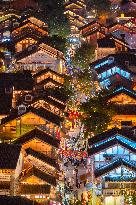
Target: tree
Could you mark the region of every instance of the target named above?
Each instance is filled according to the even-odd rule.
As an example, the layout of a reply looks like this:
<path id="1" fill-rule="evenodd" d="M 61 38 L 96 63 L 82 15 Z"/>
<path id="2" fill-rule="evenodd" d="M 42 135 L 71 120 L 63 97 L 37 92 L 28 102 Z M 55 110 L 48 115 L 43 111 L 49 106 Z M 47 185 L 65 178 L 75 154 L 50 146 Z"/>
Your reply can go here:
<path id="1" fill-rule="evenodd" d="M 82 113 L 80 119 L 81 117 L 81 122 L 84 126 L 84 129 L 85 135 L 89 135 L 88 134 L 93 132 L 95 134 L 101 133 L 106 130 L 114 115 L 115 114 L 113 104 L 110 103 L 106 101 L 105 94 L 108 92 L 104 90 L 97 93 L 92 97 L 90 97 L 87 101 L 82 103 L 79 107 L 80 112 Z"/>
<path id="2" fill-rule="evenodd" d="M 67 18 L 61 14 L 59 17 L 59 15 L 57 16 L 52 16 L 52 18 L 50 18 L 48 25 L 49 23 L 49 32 L 51 36 L 55 35 L 60 36 L 63 38 L 69 37 L 68 36 L 70 33 L 70 26 L 69 22 Z"/>
<path id="3" fill-rule="evenodd" d="M 105 17 L 109 14 L 111 14 L 110 11 L 111 8 L 111 4 L 110 0 L 87 0 L 89 5 L 92 5 L 90 7 L 95 9 L 96 11 L 97 17 L 101 17 L 104 16 L 102 17 L 106 16 Z"/>
<path id="4" fill-rule="evenodd" d="M 50 43 L 51 46 L 64 53 L 66 52 L 67 41 L 66 38 L 63 38 L 60 36 L 53 35 L 50 39 L 51 40 Z"/>
<path id="5" fill-rule="evenodd" d="M 89 67 L 85 68 L 85 69 L 78 72 L 77 71 L 76 79 L 76 83 L 77 81 L 76 85 L 78 92 L 80 92 L 82 95 L 83 93 L 87 96 L 85 97 L 88 97 L 93 94 L 96 90 L 97 89 L 96 86 L 95 81 L 96 83 L 97 77 L 95 71 Z"/>
<path id="6" fill-rule="evenodd" d="M 64 38 L 66 38 L 70 33 L 70 27 L 69 22 L 65 14 L 64 13 L 65 10 L 64 5 L 64 0 L 38 0 L 40 6 L 42 11 L 44 14 L 45 18 L 47 21 L 49 28 L 49 32 L 51 36 L 55 35 L 60 36 Z"/>
<path id="7" fill-rule="evenodd" d="M 96 81 L 97 77 L 95 71 L 89 67 L 83 70 L 78 69 L 74 68 L 74 73 L 73 75 L 69 75 L 65 76 L 65 79 L 63 87 L 63 92 L 68 95 L 69 99 L 67 103 L 67 107 L 68 107 L 71 109 L 77 108 L 84 100 L 94 94 L 98 88 Z"/>
<path id="8" fill-rule="evenodd" d="M 87 43 L 83 43 L 76 51 L 76 52 L 73 58 L 72 59 L 72 64 L 77 67 L 79 67 L 83 69 L 87 68 L 93 59 L 94 59 L 95 47 L 94 45 L 91 45 Z"/>

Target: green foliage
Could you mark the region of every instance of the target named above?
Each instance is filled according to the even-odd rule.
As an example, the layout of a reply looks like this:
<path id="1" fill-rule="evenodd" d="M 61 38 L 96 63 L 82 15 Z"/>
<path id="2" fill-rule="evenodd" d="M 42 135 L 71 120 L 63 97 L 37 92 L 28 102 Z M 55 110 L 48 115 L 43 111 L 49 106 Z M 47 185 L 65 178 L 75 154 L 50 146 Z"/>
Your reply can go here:
<path id="1" fill-rule="evenodd" d="M 67 107 L 72 107 L 70 108 L 75 107 L 76 103 L 75 105 L 76 101 L 76 91 L 74 85 L 72 83 L 72 76 L 68 75 L 64 77 L 66 78 L 65 79 L 63 87 L 64 90 L 63 91 L 68 97 Z"/>
<path id="2" fill-rule="evenodd" d="M 80 71 L 81 70 L 76 70 L 76 72 L 74 72 L 74 77 L 70 75 L 68 75 L 65 77 L 64 86 L 65 94 L 66 92 L 69 98 L 67 105 L 70 109 L 77 107 L 81 102 L 85 96 L 91 97 L 90 96 L 91 94 L 95 92 L 97 88 L 95 83 L 96 77 L 94 71 L 90 68 L 89 67 L 85 69 Z"/>
<path id="3" fill-rule="evenodd" d="M 75 202 L 75 205 L 82 205 L 82 202 L 79 200 Z"/>
<path id="4" fill-rule="evenodd" d="M 96 10 L 97 14 L 97 16 L 104 15 L 102 14 L 110 13 L 111 3 L 109 0 L 88 0 L 94 8 Z"/>
<path id="5" fill-rule="evenodd" d="M 133 193 L 132 195 L 128 195 L 126 191 L 125 191 L 121 194 L 124 195 L 125 199 L 125 204 L 130 204 L 130 200 L 131 200 L 131 204 L 134 205 L 136 205 L 136 195 Z"/>
<path id="6" fill-rule="evenodd" d="M 66 52 L 67 41 L 66 38 L 63 38 L 60 36 L 53 35 L 51 38 L 51 40 L 50 45 L 60 51 L 64 53 Z"/>
<path id="7" fill-rule="evenodd" d="M 89 65 L 94 58 L 95 47 L 94 46 L 87 43 L 83 43 L 76 51 L 76 52 L 73 58 L 72 59 L 72 64 L 77 67 L 79 67 L 83 69 L 87 68 L 88 66 L 89 68 Z"/>
<path id="8" fill-rule="evenodd" d="M 60 36 L 64 38 L 66 38 L 70 33 L 70 27 L 69 22 L 67 18 L 64 13 L 65 8 L 64 7 L 64 0 L 38 0 L 39 4 L 41 5 L 41 9 L 44 14 L 44 15 L 49 27 L 49 32 L 51 36 L 55 35 Z"/>
<path id="9" fill-rule="evenodd" d="M 48 25 L 49 23 L 49 32 L 51 36 L 56 35 L 63 37 L 61 38 L 66 38 L 70 33 L 70 25 L 68 19 L 66 18 L 67 17 L 61 14 L 61 16 L 55 16 L 51 18 L 50 19 Z"/>
<path id="10" fill-rule="evenodd" d="M 82 124 L 84 124 L 84 129 L 86 134 L 88 135 L 88 133 L 93 132 L 94 134 L 98 134 L 101 133 L 106 130 L 114 115 L 115 114 L 113 105 L 112 104 L 107 102 L 106 98 L 104 97 L 107 92 L 105 90 L 98 93 L 93 97 L 90 97 L 87 102 L 82 103 L 79 107 L 80 111 L 82 112 L 81 119 Z"/>
<path id="11" fill-rule="evenodd" d="M 93 70 L 89 67 L 86 68 L 77 73 L 76 80 L 77 78 L 77 84 L 76 86 L 78 91 L 80 91 L 80 92 L 85 94 L 86 96 L 90 96 L 92 91 L 96 90 L 95 82 L 96 78 L 96 74 L 95 74 L 94 70 Z"/>

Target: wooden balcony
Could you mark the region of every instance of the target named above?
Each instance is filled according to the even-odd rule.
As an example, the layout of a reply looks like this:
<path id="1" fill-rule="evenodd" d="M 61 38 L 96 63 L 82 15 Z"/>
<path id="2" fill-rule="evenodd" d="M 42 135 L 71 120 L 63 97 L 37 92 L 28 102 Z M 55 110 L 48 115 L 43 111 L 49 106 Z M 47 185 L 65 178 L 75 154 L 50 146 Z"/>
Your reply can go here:
<path id="1" fill-rule="evenodd" d="M 42 125 L 29 125 L 23 124 L 20 126 L 12 126 L 0 127 L 0 139 L 3 140 L 3 139 L 6 140 L 12 140 L 19 137 L 32 130 L 36 128 L 34 127 L 37 127 L 45 132 L 55 138 L 58 137 L 58 133 L 52 128 L 50 128 L 46 126 L 41 124 Z"/>
<path id="2" fill-rule="evenodd" d="M 118 189 L 114 189 L 106 188 L 108 189 L 103 189 L 102 194 L 105 196 L 120 196 L 121 192 L 123 195 L 123 191 L 125 195 L 127 193 L 129 195 L 131 195 L 136 194 L 136 190 L 134 189 L 120 189 L 122 188 Z"/>

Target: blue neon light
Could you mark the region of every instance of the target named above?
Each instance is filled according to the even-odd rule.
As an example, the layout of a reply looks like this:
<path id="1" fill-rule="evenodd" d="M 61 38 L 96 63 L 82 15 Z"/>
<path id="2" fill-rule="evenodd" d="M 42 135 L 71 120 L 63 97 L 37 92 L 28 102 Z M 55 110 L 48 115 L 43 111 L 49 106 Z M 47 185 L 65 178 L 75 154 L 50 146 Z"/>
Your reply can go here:
<path id="1" fill-rule="evenodd" d="M 106 79 L 101 82 L 100 83 L 101 86 L 104 87 L 108 87 L 111 83 L 109 79 Z"/>
<path id="2" fill-rule="evenodd" d="M 115 139 L 116 139 L 124 143 L 125 144 L 126 144 L 134 149 L 136 149 L 136 143 L 119 135 L 115 136 L 109 138 L 105 140 L 95 144 L 96 145 L 92 145 L 92 147 L 96 147 L 95 148 L 106 143 Z"/>
<path id="3" fill-rule="evenodd" d="M 130 79 L 131 76 L 129 72 L 128 74 L 128 72 L 123 70 L 118 67 L 114 67 L 110 69 L 109 69 L 106 71 L 105 71 L 98 75 L 98 79 L 103 79 L 111 76 L 117 73 L 124 77 L 128 79 Z"/>
<path id="4" fill-rule="evenodd" d="M 121 136 L 116 136 L 117 139 L 122 142 L 126 144 L 135 149 L 136 149 L 136 143 L 131 141 L 130 140 L 125 138 Z"/>
<path id="5" fill-rule="evenodd" d="M 107 61 L 103 61 L 103 62 L 99 64 L 94 67 L 96 69 L 104 65 L 109 64 L 109 60 L 105 60 Z"/>
<path id="6" fill-rule="evenodd" d="M 129 90 L 124 87 L 121 87 L 119 88 L 112 93 L 114 93 L 121 90 L 125 90 L 130 93 L 136 96 L 136 92 Z"/>
<path id="7" fill-rule="evenodd" d="M 108 142 L 113 140 L 115 137 L 112 137 L 108 138 L 108 139 L 98 143 L 94 145 L 95 148 Z M 92 145 L 92 147 L 93 147 L 93 146 Z"/>

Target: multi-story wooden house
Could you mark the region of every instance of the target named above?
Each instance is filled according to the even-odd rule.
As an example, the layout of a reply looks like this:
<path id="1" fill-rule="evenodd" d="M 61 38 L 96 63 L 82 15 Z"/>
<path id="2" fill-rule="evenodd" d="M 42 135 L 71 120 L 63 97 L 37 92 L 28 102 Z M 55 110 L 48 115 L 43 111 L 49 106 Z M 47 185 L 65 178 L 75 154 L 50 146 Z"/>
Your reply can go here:
<path id="1" fill-rule="evenodd" d="M 16 62 L 15 65 L 14 69 L 17 70 L 29 70 L 33 73 L 35 73 L 48 67 L 49 67 L 59 73 L 65 73 L 66 70 L 65 65 L 65 59 L 63 53 L 59 51 L 51 46 L 47 42 L 45 43 L 38 43 L 30 46 L 21 52 L 17 53 L 15 57 Z"/>
<path id="2" fill-rule="evenodd" d="M 85 11 L 86 5 L 84 1 L 85 0 L 71 0 L 73 1 L 68 1 L 64 4 L 65 6 L 65 13 L 67 16 L 70 22 L 71 28 L 71 30 L 73 34 L 78 33 L 79 33 L 78 28 L 83 26 L 85 25 L 86 9 Z"/>
<path id="3" fill-rule="evenodd" d="M 92 63 L 90 66 L 95 69 L 95 70 L 98 75 L 98 80 L 102 86 L 107 87 L 115 87 L 121 85 L 128 87 L 130 86 L 131 88 L 134 86 L 135 80 L 135 75 L 136 57 L 134 53 L 128 52 L 119 52 L 121 53 L 111 54 L 109 55 Z"/>
<path id="4" fill-rule="evenodd" d="M 25 151 L 24 161 L 24 165 L 20 179 L 19 194 L 24 197 L 30 198 L 32 200 L 36 200 L 42 202 L 48 201 L 49 199 L 56 200 L 56 190 L 57 182 L 59 179 L 59 166 L 58 162 L 57 150 L 59 147 L 60 142 L 56 137 L 54 132 L 54 135 L 49 134 L 48 135 L 46 131 L 43 131 L 37 127 L 33 130 L 23 135 L 13 142 L 13 143 L 17 144 L 22 145 L 22 147 Z"/>
<path id="5" fill-rule="evenodd" d="M 102 200 L 105 205 L 114 204 L 123 204 L 128 202 L 125 200 L 128 195 L 131 202 L 133 196 L 135 196 L 136 192 L 136 184 L 135 180 L 136 174 L 136 149 L 135 132 L 135 128 L 123 129 L 114 128 L 94 137 L 89 139 L 89 147 L 88 151 L 90 158 L 91 164 L 93 168 L 93 183 L 95 184 L 93 192 L 98 196 L 102 196 Z"/>
<path id="6" fill-rule="evenodd" d="M 13 98 L 16 99 L 14 113 L 13 111 L 6 117 L 1 120 L 1 141 L 5 143 L 11 143 L 21 145 L 24 152 L 24 165 L 22 168 L 21 175 L 19 179 L 18 191 L 18 195 L 28 198 L 34 201 L 35 200 L 41 203 L 46 203 L 50 201 L 50 200 L 55 201 L 61 200 L 56 193 L 57 191 L 57 186 L 59 178 L 59 161 L 57 151 L 59 147 L 61 137 L 63 137 L 63 134 L 61 130 L 61 124 L 63 120 L 63 114 L 65 107 L 66 100 L 65 96 L 60 93 L 56 84 L 57 80 L 60 81 L 59 87 L 63 85 L 63 75 L 58 74 L 50 69 L 47 69 L 34 76 L 36 86 L 40 81 L 45 80 L 50 77 L 49 81 L 51 82 L 54 79 L 55 86 L 56 90 L 47 90 L 53 86 L 48 86 L 43 89 L 44 85 L 46 85 L 46 82 L 43 82 L 43 87 L 38 89 L 33 85 L 31 86 L 35 88 L 28 93 L 22 93 L 19 98 Z"/>
<path id="7" fill-rule="evenodd" d="M 23 153 L 22 149 L 20 145 L 6 144 L 1 143 L 0 146 L 0 195 L 11 195 L 13 196 L 18 194 L 19 181 L 19 177 L 20 177 L 23 165 Z"/>

